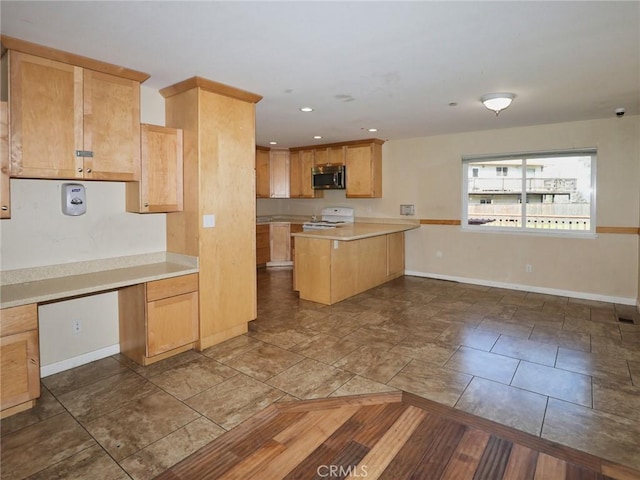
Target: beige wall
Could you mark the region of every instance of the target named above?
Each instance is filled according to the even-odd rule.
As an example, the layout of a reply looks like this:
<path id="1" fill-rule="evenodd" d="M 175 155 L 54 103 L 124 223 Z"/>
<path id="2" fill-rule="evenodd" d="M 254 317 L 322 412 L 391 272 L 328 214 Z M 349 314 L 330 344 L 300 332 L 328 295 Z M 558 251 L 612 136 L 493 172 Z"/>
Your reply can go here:
<path id="1" fill-rule="evenodd" d="M 462 174 L 461 156 L 466 155 L 597 147 L 597 225 L 638 227 L 640 215 L 640 116 L 630 117 L 495 130 L 390 141 L 383 146 L 383 199 L 347 200 L 342 191 L 329 191 L 322 200 L 259 200 L 258 212 L 263 215 L 277 213 L 309 215 L 328 205 L 354 206 L 359 217 L 399 217 L 399 204 L 412 203 L 416 205 L 416 219 L 460 219 L 462 204 L 461 178 Z M 480 283 L 633 303 L 639 294 L 639 241 L 637 235 L 598 234 L 595 238 L 584 239 L 516 234 L 477 233 L 464 232 L 457 226 L 425 226 L 407 233 L 407 270 L 412 273 Z M 525 273 L 525 264 L 532 264 L 532 273 Z"/>
<path id="2" fill-rule="evenodd" d="M 64 216 L 61 212 L 60 185 L 66 182 L 51 180 L 11 179 L 12 218 L 0 221 L 0 259 L 1 271 L 62 263 L 166 251 L 165 231 L 166 219 L 164 214 L 139 215 L 125 212 L 125 184 L 121 182 L 78 182 L 85 185 L 87 194 L 87 214 L 77 217 Z M 39 307 L 41 355 L 41 364 L 47 373 L 57 363 L 71 362 L 71 366 L 118 350 L 118 324 L 117 293 L 107 293 L 47 305 Z M 143 86 L 141 90 L 141 122 L 164 125 L 164 99 L 157 91 Z M 82 331 L 74 335 L 71 326 L 74 320 L 81 320 Z"/>

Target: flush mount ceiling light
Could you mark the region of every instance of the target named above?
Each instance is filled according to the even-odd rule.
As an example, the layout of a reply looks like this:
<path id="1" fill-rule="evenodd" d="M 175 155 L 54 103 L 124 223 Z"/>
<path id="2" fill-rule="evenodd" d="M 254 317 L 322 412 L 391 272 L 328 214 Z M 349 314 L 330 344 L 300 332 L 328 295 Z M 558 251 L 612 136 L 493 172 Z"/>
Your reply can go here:
<path id="1" fill-rule="evenodd" d="M 495 93 L 491 94 L 486 94 L 481 97 L 481 101 L 487 109 L 491 110 L 495 112 L 496 116 L 503 110 L 507 108 L 512 102 L 515 97 L 515 95 L 511 93 Z"/>
<path id="2" fill-rule="evenodd" d="M 300 111 L 305 112 L 312 112 L 313 110 L 313 108 L 309 107 L 302 107 L 301 106 Z"/>

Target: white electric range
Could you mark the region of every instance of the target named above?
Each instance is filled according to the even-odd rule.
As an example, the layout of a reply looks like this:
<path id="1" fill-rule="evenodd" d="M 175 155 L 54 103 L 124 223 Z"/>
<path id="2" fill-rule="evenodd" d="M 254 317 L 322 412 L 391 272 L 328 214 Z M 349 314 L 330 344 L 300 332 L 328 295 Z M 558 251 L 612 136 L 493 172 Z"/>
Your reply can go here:
<path id="1" fill-rule="evenodd" d="M 328 207 L 322 209 L 320 220 L 313 220 L 303 224 L 303 231 L 317 230 L 321 230 L 335 228 L 343 224 L 354 223 L 355 216 L 354 215 L 354 209 L 349 207 Z"/>

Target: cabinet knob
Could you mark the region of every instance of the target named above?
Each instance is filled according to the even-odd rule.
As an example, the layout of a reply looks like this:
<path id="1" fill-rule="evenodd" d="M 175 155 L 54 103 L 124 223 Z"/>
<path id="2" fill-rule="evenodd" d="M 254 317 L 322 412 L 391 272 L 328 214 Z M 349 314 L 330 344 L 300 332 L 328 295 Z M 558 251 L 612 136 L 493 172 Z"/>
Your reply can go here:
<path id="1" fill-rule="evenodd" d="M 1 210 L 4 211 L 8 211 L 8 206 L 4 205 L 2 205 Z"/>
<path id="2" fill-rule="evenodd" d="M 78 168 L 78 172 L 81 173 L 83 172 L 83 169 L 82 168 Z"/>
<path id="3" fill-rule="evenodd" d="M 92 171 L 91 167 L 90 169 L 89 167 L 86 171 L 87 173 L 91 173 Z"/>
<path id="4" fill-rule="evenodd" d="M 149 205 L 148 201 L 147 203 L 146 201 L 144 204 L 144 207 L 148 207 Z"/>

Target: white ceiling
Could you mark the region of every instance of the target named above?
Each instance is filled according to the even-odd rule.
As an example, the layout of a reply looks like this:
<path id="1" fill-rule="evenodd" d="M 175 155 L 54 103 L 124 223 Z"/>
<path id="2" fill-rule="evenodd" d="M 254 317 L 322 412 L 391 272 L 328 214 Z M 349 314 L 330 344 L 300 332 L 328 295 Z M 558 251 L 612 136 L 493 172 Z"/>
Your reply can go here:
<path id="1" fill-rule="evenodd" d="M 264 96 L 256 108 L 257 144 L 266 145 L 273 140 L 286 147 L 369 138 L 398 139 L 468 131 L 611 117 L 617 107 L 625 107 L 628 115 L 640 114 L 640 1 L 425 2 L 345 2 L 143 1 L 139 2 L 69 1 L 0 1 L 1 30 L 4 34 L 141 71 L 151 74 L 145 85 L 158 89 L 197 75 Z M 479 103 L 481 94 L 504 91 L 516 93 L 513 105 L 496 117 Z M 301 106 L 316 108 L 311 114 L 298 111 Z M 377 134 L 365 131 L 369 127 L 379 128 Z M 323 140 L 314 140 L 312 135 L 323 135 Z"/>

